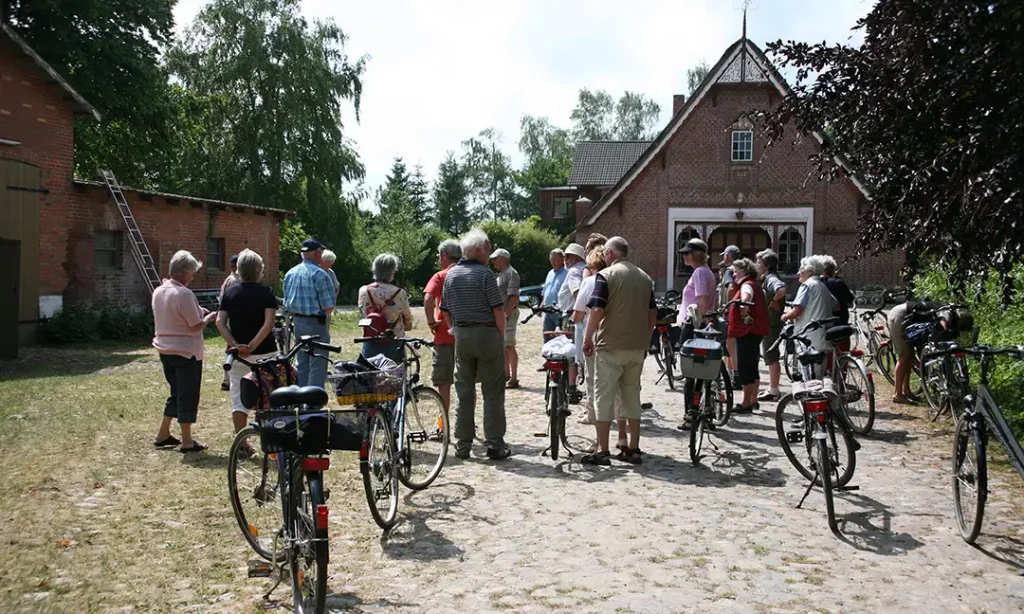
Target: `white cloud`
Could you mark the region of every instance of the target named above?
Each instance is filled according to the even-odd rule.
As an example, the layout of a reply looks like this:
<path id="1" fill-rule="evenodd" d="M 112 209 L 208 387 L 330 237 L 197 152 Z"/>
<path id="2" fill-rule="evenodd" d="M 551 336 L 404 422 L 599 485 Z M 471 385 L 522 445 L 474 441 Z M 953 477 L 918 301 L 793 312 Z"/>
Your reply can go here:
<path id="1" fill-rule="evenodd" d="M 403 155 L 408 165 L 422 164 L 429 179 L 448 150 L 458 150 L 462 141 L 491 126 L 504 133 L 505 150 L 517 160 L 518 123 L 523 114 L 547 116 L 557 125 L 569 126 L 568 117 L 580 87 L 602 88 L 616 96 L 625 90 L 643 92 L 662 105 L 663 119 L 668 119 L 673 94 L 686 92 L 686 70 L 702 58 L 712 65 L 741 32 L 739 0 L 651 0 L 629 3 L 607 0 L 527 0 L 499 2 L 492 0 L 384 0 L 377 2 L 304 0 L 303 11 L 309 18 L 333 18 L 349 37 L 349 56 L 371 55 L 365 77 L 360 124 L 346 114 L 346 134 L 354 140 L 367 170 L 366 186 L 373 188 L 382 183 L 395 155 Z M 748 34 L 758 44 L 777 39 L 846 42 L 849 28 L 871 8 L 865 0 L 759 0 L 748 15 Z M 174 11 L 180 27 L 192 20 L 204 0 L 181 0 Z"/>

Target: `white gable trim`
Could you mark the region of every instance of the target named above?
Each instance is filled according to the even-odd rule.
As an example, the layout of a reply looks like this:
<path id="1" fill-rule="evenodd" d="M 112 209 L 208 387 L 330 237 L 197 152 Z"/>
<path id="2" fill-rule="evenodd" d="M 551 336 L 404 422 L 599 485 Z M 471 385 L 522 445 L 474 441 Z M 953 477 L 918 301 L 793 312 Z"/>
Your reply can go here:
<path id="1" fill-rule="evenodd" d="M 675 247 L 675 224 L 679 222 L 699 224 L 710 222 L 737 222 L 735 209 L 727 208 L 681 208 L 668 208 L 666 255 L 666 289 L 674 289 L 676 256 Z M 744 216 L 741 223 L 756 225 L 760 222 L 806 224 L 805 254 L 813 254 L 814 216 L 814 207 L 795 207 L 791 208 L 777 208 L 743 209 Z"/>
<path id="2" fill-rule="evenodd" d="M 721 81 L 723 76 L 740 54 L 747 54 L 747 62 L 755 65 L 782 96 L 787 96 L 792 92 L 787 84 L 779 79 L 777 72 L 762 62 L 762 54 L 751 46 L 747 40 L 743 40 L 726 60 L 719 63 L 719 68 L 714 74 L 710 74 L 705 79 L 695 95 L 687 103 L 683 112 L 666 130 L 641 157 L 642 163 L 631 171 L 625 180 L 619 182 L 615 188 L 601 199 L 600 206 L 591 210 L 580 223 L 581 226 L 589 226 L 596 222 L 611 205 L 665 147 L 712 87 Z M 871 198 L 863 184 L 854 176 L 843 160 L 835 156 L 833 160 L 846 171 L 849 178 L 866 199 Z M 820 131 L 813 131 L 813 135 L 820 145 L 825 139 Z"/>

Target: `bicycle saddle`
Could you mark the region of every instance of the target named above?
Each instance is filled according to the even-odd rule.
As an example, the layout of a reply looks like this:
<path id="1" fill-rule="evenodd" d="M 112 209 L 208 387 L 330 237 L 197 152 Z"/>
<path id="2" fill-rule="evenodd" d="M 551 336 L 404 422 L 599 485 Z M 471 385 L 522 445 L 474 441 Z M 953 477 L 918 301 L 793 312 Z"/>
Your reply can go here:
<path id="1" fill-rule="evenodd" d="M 841 325 L 839 326 L 834 326 L 827 329 L 825 335 L 826 340 L 831 341 L 849 339 L 853 334 L 854 330 L 852 326 L 848 325 Z"/>
<path id="2" fill-rule="evenodd" d="M 301 387 L 293 385 L 276 389 L 270 393 L 269 400 L 271 407 L 279 407 L 297 405 L 307 405 L 315 407 L 322 407 L 327 405 L 328 401 L 327 391 L 322 388 L 314 386 Z"/>
<path id="3" fill-rule="evenodd" d="M 825 360 L 826 354 L 814 348 L 810 348 L 798 356 L 799 363 L 803 365 L 822 364 Z"/>

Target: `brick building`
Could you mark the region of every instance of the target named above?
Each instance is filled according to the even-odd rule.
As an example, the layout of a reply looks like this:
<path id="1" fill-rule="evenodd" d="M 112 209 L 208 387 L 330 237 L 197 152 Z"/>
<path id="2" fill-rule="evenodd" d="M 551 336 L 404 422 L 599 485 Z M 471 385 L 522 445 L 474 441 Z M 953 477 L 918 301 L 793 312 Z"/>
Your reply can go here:
<path id="1" fill-rule="evenodd" d="M 22 344 L 32 339 L 38 322 L 55 314 L 67 301 L 147 305 L 150 292 L 132 257 L 125 223 L 104 183 L 74 178 L 74 117 L 83 116 L 99 120 L 99 114 L 65 81 L 5 24 L 0 24 L 0 262 L 0 339 L 20 339 Z M 264 256 L 267 283 L 276 284 L 278 273 L 278 225 L 288 211 L 186 196 L 124 188 L 126 197 L 159 272 L 165 276 L 170 258 L 179 248 L 189 250 L 205 263 L 192 287 L 197 289 L 218 287 L 227 274 L 229 256 L 248 247 Z M 0 341 L 0 355 L 11 355 L 11 344 Z"/>
<path id="2" fill-rule="evenodd" d="M 574 216 L 576 236 L 581 241 L 591 232 L 623 236 L 632 243 L 632 260 L 649 272 L 660 290 L 683 287 L 690 273 L 676 252 L 691 236 L 706 240 L 719 262 L 719 254 L 728 244 L 738 245 L 747 257 L 769 246 L 780 254 L 783 272 L 793 282 L 799 258 L 812 253 L 832 254 L 840 263 L 844 274 L 854 288 L 870 284 L 897 285 L 902 254 L 886 254 L 843 263 L 857 250 L 857 218 L 870 207 L 866 191 L 855 178 L 830 183 L 819 181 L 808 157 L 819 149 L 821 134 L 806 135 L 795 145 L 779 144 L 765 151 L 763 138 L 747 117 L 752 109 L 773 107 L 791 90 L 757 45 L 744 38 L 731 45 L 690 98 L 674 96 L 672 118 L 654 141 L 578 143 L 568 186 L 545 189 L 541 194 L 542 218 L 553 223 L 563 216 Z"/>

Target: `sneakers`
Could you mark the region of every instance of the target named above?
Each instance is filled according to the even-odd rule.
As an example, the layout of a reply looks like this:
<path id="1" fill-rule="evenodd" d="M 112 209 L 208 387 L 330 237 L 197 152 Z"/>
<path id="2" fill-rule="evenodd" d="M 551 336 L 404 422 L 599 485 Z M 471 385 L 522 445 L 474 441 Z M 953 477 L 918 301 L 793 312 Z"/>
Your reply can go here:
<path id="1" fill-rule="evenodd" d="M 618 460 L 630 463 L 635 465 L 642 464 L 642 451 L 639 449 L 626 449 L 621 451 L 614 457 Z"/>
<path id="2" fill-rule="evenodd" d="M 455 454 L 456 458 L 462 460 L 466 460 L 470 458 L 471 450 L 469 449 L 464 450 L 460 450 L 456 449 Z"/>
<path id="3" fill-rule="evenodd" d="M 509 458 L 512 454 L 511 448 L 508 445 L 504 445 L 500 448 L 487 448 L 486 455 L 489 460 L 500 460 Z"/>
<path id="4" fill-rule="evenodd" d="M 781 398 L 781 393 L 778 391 L 773 392 L 769 390 L 765 390 L 760 393 L 757 397 L 758 401 L 773 402 L 778 402 Z"/>

